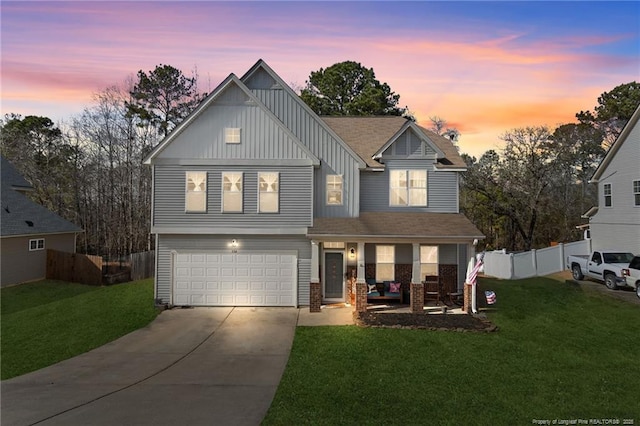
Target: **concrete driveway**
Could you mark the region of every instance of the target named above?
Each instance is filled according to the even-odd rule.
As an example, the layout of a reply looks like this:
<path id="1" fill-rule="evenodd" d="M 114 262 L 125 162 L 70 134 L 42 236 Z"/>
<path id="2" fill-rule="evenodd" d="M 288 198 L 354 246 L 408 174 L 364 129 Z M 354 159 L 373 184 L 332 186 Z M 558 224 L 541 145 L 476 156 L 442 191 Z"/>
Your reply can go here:
<path id="1" fill-rule="evenodd" d="M 257 425 L 262 421 L 271 403 L 289 356 L 299 312 L 297 308 L 194 308 L 165 311 L 148 326 L 92 351 L 43 369 L 2 382 L 0 423 L 4 426 L 23 425 L 215 425 Z"/>

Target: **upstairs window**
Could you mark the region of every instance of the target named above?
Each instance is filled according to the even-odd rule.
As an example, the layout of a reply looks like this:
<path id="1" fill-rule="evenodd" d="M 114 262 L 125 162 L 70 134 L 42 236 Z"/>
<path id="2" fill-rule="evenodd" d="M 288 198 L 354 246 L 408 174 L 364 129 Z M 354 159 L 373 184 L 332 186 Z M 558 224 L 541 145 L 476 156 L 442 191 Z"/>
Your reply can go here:
<path id="1" fill-rule="evenodd" d="M 222 174 L 222 212 L 243 212 L 243 174 L 239 172 L 226 172 Z"/>
<path id="2" fill-rule="evenodd" d="M 186 172 L 186 184 L 185 207 L 185 212 L 206 212 L 207 194 L 207 172 Z"/>
<path id="3" fill-rule="evenodd" d="M 44 238 L 40 238 L 42 239 L 33 239 L 29 240 L 29 251 L 33 251 L 44 250 L 45 246 L 45 242 Z"/>
<path id="4" fill-rule="evenodd" d="M 259 193 L 259 212 L 264 213 L 277 213 L 279 210 L 279 173 L 258 173 Z"/>
<path id="5" fill-rule="evenodd" d="M 633 190 L 634 202 L 634 206 L 639 207 L 640 207 L 640 180 L 637 180 L 633 181 Z"/>
<path id="6" fill-rule="evenodd" d="M 241 134 L 240 128 L 225 128 L 225 143 L 230 144 L 239 144 L 241 140 L 240 136 Z"/>
<path id="7" fill-rule="evenodd" d="M 438 260 L 438 246 L 420 246 L 420 254 L 421 276 L 423 278 L 428 275 L 435 276 L 439 275 Z"/>
<path id="8" fill-rule="evenodd" d="M 427 170 L 390 170 L 390 183 L 389 190 L 391 206 L 427 206 Z"/>
<path id="9" fill-rule="evenodd" d="M 341 175 L 327 175 L 327 186 L 326 190 L 327 200 L 327 205 L 343 205 L 343 179 Z"/>
<path id="10" fill-rule="evenodd" d="M 376 281 L 393 281 L 395 278 L 395 247 L 391 245 L 388 246 L 384 245 L 376 245 Z"/>
<path id="11" fill-rule="evenodd" d="M 609 182 L 609 184 L 604 184 L 603 186 L 604 202 L 604 206 L 607 207 L 612 207 L 612 186 Z"/>

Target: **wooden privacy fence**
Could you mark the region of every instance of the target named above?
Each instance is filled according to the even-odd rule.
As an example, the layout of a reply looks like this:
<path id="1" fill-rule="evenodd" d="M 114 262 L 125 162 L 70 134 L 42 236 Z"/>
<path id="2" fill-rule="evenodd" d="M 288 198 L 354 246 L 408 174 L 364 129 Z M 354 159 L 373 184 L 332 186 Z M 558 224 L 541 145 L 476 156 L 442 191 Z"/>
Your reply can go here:
<path id="1" fill-rule="evenodd" d="M 148 252 L 134 253 L 129 256 L 129 261 L 131 268 L 131 280 L 133 281 L 153 277 L 155 270 L 155 251 L 146 251 Z"/>
<path id="2" fill-rule="evenodd" d="M 70 253 L 47 249 L 46 278 L 92 285 L 102 285 L 102 258 L 98 256 L 85 255 L 76 253 Z"/>

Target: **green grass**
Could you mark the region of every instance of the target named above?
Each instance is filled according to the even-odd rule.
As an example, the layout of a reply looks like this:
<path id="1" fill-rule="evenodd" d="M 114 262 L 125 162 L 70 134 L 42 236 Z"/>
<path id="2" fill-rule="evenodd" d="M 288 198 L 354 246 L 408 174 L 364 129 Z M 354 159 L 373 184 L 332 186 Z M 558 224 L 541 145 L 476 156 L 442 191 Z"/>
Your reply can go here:
<path id="1" fill-rule="evenodd" d="M 104 287 L 98 287 L 48 280 L 6 288 L 0 290 L 1 312 L 1 379 L 6 379 L 39 369 L 93 349 L 146 325 L 157 316 L 153 301 L 153 279 Z"/>
<path id="2" fill-rule="evenodd" d="M 500 329 L 494 333 L 484 334 L 418 330 L 358 328 L 354 326 L 332 327 L 298 327 L 288 365 L 264 424 L 269 425 L 310 424 L 345 425 L 357 424 L 398 425 L 432 424 L 437 425 L 531 425 L 534 419 L 564 420 L 615 419 L 635 419 L 636 424 L 640 423 L 640 364 L 637 357 L 640 344 L 640 307 L 591 292 L 585 293 L 578 286 L 543 278 L 514 281 L 481 280 L 481 288 L 495 290 L 498 302 L 487 315 Z"/>

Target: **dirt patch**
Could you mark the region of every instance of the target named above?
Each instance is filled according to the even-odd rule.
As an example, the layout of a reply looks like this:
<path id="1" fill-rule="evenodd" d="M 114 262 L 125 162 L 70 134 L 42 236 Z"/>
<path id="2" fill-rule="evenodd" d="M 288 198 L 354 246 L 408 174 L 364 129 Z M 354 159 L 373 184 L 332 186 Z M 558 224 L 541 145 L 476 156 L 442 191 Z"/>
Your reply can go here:
<path id="1" fill-rule="evenodd" d="M 482 315 L 452 314 L 426 314 L 402 313 L 354 312 L 354 323 L 359 326 L 370 327 L 400 328 L 417 329 L 440 330 L 464 332 L 492 332 L 497 330 L 497 327 Z"/>

